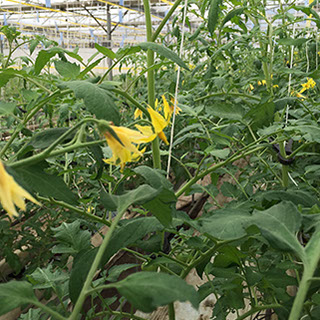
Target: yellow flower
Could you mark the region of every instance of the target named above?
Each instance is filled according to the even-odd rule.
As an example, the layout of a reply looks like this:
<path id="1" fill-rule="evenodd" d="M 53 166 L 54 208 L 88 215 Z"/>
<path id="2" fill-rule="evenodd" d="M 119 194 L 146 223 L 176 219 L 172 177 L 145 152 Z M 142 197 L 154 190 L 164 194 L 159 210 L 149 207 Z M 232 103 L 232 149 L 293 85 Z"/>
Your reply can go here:
<path id="1" fill-rule="evenodd" d="M 163 132 L 163 129 L 170 123 L 165 118 L 156 111 L 154 110 L 149 106 L 147 109 L 149 113 L 151 119 L 152 125 L 156 134 L 158 135 L 160 139 L 164 141 L 167 145 L 169 144 Z"/>
<path id="2" fill-rule="evenodd" d="M 41 205 L 37 200 L 32 197 L 29 193 L 16 183 L 12 176 L 7 173 L 4 166 L 0 160 L 0 202 L 3 208 L 3 209 L 7 211 L 10 217 L 18 216 L 15 206 L 19 207 L 21 210 L 26 211 L 26 206 L 24 200 L 24 198 L 29 200 L 39 205 Z"/>
<path id="3" fill-rule="evenodd" d="M 260 87 L 262 84 L 262 83 L 259 79 L 258 84 Z"/>
<path id="4" fill-rule="evenodd" d="M 312 78 L 307 78 L 307 82 L 300 85 L 304 88 L 299 92 L 304 92 L 304 91 L 315 87 L 316 83 Z"/>
<path id="5" fill-rule="evenodd" d="M 143 115 L 143 114 L 142 110 L 141 110 L 137 108 L 134 113 L 134 119 L 136 119 L 140 117 L 141 119 Z"/>
<path id="6" fill-rule="evenodd" d="M 262 85 L 266 85 L 266 80 L 262 80 L 261 83 L 262 81 Z"/>
<path id="7" fill-rule="evenodd" d="M 141 132 L 123 127 L 119 127 L 111 125 L 109 126 L 115 133 L 121 142 L 121 143 L 109 132 L 105 130 L 104 135 L 109 146 L 112 151 L 112 157 L 108 159 L 104 159 L 105 162 L 109 164 L 117 164 L 120 162 L 121 171 L 123 171 L 126 162 L 133 162 L 139 160 L 145 150 L 145 148 L 142 150 L 138 150 L 139 144 L 152 141 L 156 135 L 153 134 L 149 136 L 142 133 Z"/>
<path id="8" fill-rule="evenodd" d="M 249 84 L 248 92 L 249 91 L 250 93 L 253 89 L 254 91 L 254 86 L 251 84 Z"/>
<path id="9" fill-rule="evenodd" d="M 279 85 L 275 84 L 277 85 L 273 85 L 273 88 L 279 88 Z"/>

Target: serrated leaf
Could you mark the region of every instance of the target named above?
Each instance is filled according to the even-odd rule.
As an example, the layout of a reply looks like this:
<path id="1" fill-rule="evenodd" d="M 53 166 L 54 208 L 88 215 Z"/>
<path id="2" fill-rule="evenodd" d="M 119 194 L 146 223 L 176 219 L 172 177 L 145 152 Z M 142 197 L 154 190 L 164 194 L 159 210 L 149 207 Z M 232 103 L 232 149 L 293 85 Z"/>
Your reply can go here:
<path id="1" fill-rule="evenodd" d="M 59 47 L 54 47 L 47 50 L 41 50 L 38 55 L 35 62 L 34 67 L 34 71 L 36 75 L 40 74 L 41 71 L 44 67 L 50 60 L 53 57 L 57 54 L 66 54 L 75 59 L 82 62 L 82 58 L 78 55 L 73 52 L 64 49 Z"/>
<path id="2" fill-rule="evenodd" d="M 168 59 L 174 62 L 184 69 L 189 70 L 189 69 L 187 66 L 179 56 L 175 53 L 169 49 L 159 44 L 152 42 L 144 42 L 139 44 L 139 47 L 143 49 L 144 50 L 151 50 Z"/>
<path id="3" fill-rule="evenodd" d="M 51 128 L 40 132 L 34 135 L 28 144 L 32 146 L 36 149 L 43 149 L 48 147 L 54 142 L 62 135 L 67 132 L 70 128 Z M 64 143 L 67 140 L 72 138 L 74 135 L 74 133 L 71 133 L 65 140 L 60 143 Z"/>
<path id="4" fill-rule="evenodd" d="M 34 289 L 38 289 L 55 288 L 55 287 L 63 282 L 67 281 L 69 278 L 69 274 L 65 273 L 58 269 L 56 271 L 52 271 L 52 264 L 47 267 L 42 269 L 38 267 L 32 274 L 28 275 L 27 276 L 28 281 L 32 284 Z"/>
<path id="5" fill-rule="evenodd" d="M 255 210 L 252 217 L 254 222 L 260 229 L 263 235 L 269 242 L 272 246 L 280 250 L 295 252 L 302 260 L 304 257 L 304 249 L 300 244 L 296 236 L 296 233 L 301 226 L 302 218 L 301 214 L 293 203 L 286 201 L 284 201 L 276 205 L 275 205 L 268 209 L 263 211 L 259 211 Z"/>
<path id="6" fill-rule="evenodd" d="M 116 58 L 116 54 L 111 50 L 105 47 L 101 46 L 97 43 L 95 43 L 95 47 L 99 52 L 113 60 Z"/>
<path id="7" fill-rule="evenodd" d="M 226 209 L 222 210 L 219 210 L 218 213 L 206 218 L 201 218 L 195 221 L 188 222 L 190 225 L 202 233 L 206 233 L 213 237 L 217 239 L 224 240 L 229 240 L 238 239 L 246 235 L 246 229 L 250 224 L 252 220 L 251 216 L 248 212 L 239 210 L 235 211 L 230 209 Z"/>
<path id="8" fill-rule="evenodd" d="M 122 195 L 117 196 L 117 195 L 106 194 L 103 190 L 101 199 L 103 204 L 105 205 L 107 209 L 112 210 L 116 207 L 118 211 L 126 210 L 130 205 L 135 204 L 143 204 L 149 201 L 154 198 L 159 194 L 159 190 L 155 189 L 148 185 L 142 185 L 137 188 L 129 191 Z"/>
<path id="9" fill-rule="evenodd" d="M 65 183 L 62 178 L 54 175 L 48 174 L 43 170 L 43 165 L 39 164 L 37 165 L 15 169 L 15 171 L 18 176 L 23 182 L 23 184 L 27 186 L 41 195 L 54 198 L 71 204 L 77 204 L 77 196 L 69 189 Z"/>
<path id="10" fill-rule="evenodd" d="M 37 301 L 31 284 L 25 281 L 11 281 L 7 283 L 0 284 L 0 315 L 3 315 L 16 308 L 23 305 L 27 304 L 31 304 L 35 301 Z"/>
<path id="11" fill-rule="evenodd" d="M 199 304 L 198 294 L 193 287 L 177 276 L 175 276 L 163 273 L 149 272 L 141 272 L 137 273 L 134 273 L 123 280 L 115 284 L 115 286 L 121 295 L 125 297 L 131 304 L 139 310 L 147 313 L 151 312 L 160 306 L 166 305 L 175 301 L 190 301 L 193 307 L 197 309 Z"/>
<path id="12" fill-rule="evenodd" d="M 114 232 L 112 236 L 108 246 L 103 256 L 101 263 L 102 268 L 116 252 L 122 248 L 134 243 L 138 240 L 142 238 L 147 234 L 153 232 L 158 231 L 163 229 L 163 226 L 158 222 L 156 218 L 152 217 L 146 217 L 133 219 L 127 221 L 119 228 Z"/>
<path id="13" fill-rule="evenodd" d="M 78 65 L 75 63 L 71 63 L 67 61 L 63 61 L 59 60 L 53 62 L 57 71 L 62 77 L 71 79 L 75 79 L 80 73 L 80 65 Z"/>
<path id="14" fill-rule="evenodd" d="M 98 119 L 102 119 L 106 120 L 111 121 L 116 125 L 118 125 L 120 121 L 120 115 L 118 109 L 114 103 L 112 95 L 109 91 L 103 88 L 99 87 L 99 85 L 91 83 L 87 81 L 71 81 L 64 84 L 72 90 L 73 90 L 75 94 L 77 99 L 83 99 L 86 107 L 88 111 L 95 115 Z"/>
<path id="15" fill-rule="evenodd" d="M 17 106 L 17 104 L 13 102 L 8 102 L 0 101 L 0 115 L 6 115 L 13 114 Z"/>
<path id="16" fill-rule="evenodd" d="M 297 46 L 301 45 L 308 41 L 308 39 L 304 38 L 298 38 L 294 39 L 289 37 L 287 38 L 285 38 L 279 39 L 278 43 L 281 45 L 285 45 L 292 46 L 290 45 Z"/>
<path id="17" fill-rule="evenodd" d="M 67 223 L 63 222 L 59 227 L 55 228 L 51 228 L 54 233 L 55 231 L 55 237 L 60 243 L 55 247 L 51 250 L 55 253 L 62 253 L 59 249 L 59 245 L 62 245 L 63 253 L 66 253 L 74 254 L 87 249 L 91 248 L 91 235 L 89 231 L 80 229 L 80 221 L 75 221 L 71 223 Z"/>
<path id="18" fill-rule="evenodd" d="M 222 0 L 211 0 L 209 12 L 208 17 L 208 29 L 211 35 L 213 35 L 217 25 L 219 17 L 220 11 L 220 5 L 222 4 Z"/>
<path id="19" fill-rule="evenodd" d="M 69 294 L 71 301 L 75 304 L 82 289 L 84 283 L 87 277 L 89 271 L 96 255 L 98 248 L 92 248 L 94 249 L 85 250 L 78 253 L 75 257 L 72 267 L 69 283 Z"/>

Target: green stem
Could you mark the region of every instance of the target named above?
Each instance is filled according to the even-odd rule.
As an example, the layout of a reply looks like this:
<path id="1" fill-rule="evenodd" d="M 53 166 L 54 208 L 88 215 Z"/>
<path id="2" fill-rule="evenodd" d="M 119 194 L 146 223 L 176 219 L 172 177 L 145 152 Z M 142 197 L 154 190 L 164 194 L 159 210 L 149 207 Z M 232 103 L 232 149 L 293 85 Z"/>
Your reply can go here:
<path id="1" fill-rule="evenodd" d="M 224 161 L 212 166 L 209 168 L 203 171 L 197 176 L 194 177 L 190 180 L 177 191 L 175 195 L 178 197 L 181 195 L 199 180 L 207 175 L 220 168 L 224 166 L 228 163 L 245 157 L 262 149 L 266 147 L 262 146 L 261 146 L 253 149 L 240 154 L 236 156 L 234 155 Z M 240 152 L 236 153 L 237 154 Z"/>
<path id="2" fill-rule="evenodd" d="M 282 165 L 282 186 L 285 188 L 287 188 L 289 184 L 288 166 L 289 165 Z M 281 156 L 286 159 L 287 158 L 285 149 L 284 140 L 283 142 L 279 142 L 279 147 Z"/>
<path id="3" fill-rule="evenodd" d="M 92 220 L 105 225 L 110 226 L 111 224 L 108 220 L 101 218 L 89 213 L 88 212 L 84 210 L 71 205 L 62 201 L 59 201 L 52 198 L 48 198 L 40 196 L 38 196 L 38 199 L 42 201 L 45 201 L 49 203 L 58 205 L 65 208 L 75 212 Z"/>
<path id="4" fill-rule="evenodd" d="M 40 153 L 28 158 L 24 159 L 23 159 L 12 164 L 11 167 L 18 167 L 22 166 L 31 165 L 41 161 L 48 157 L 53 155 L 52 150 L 67 137 L 74 131 L 83 124 L 89 121 L 91 121 L 96 122 L 97 120 L 93 118 L 88 118 L 81 121 L 73 127 L 72 127 L 51 144 L 48 148 L 41 152 Z M 71 150 L 73 150 L 78 147 L 77 143 L 72 146 L 59 150 L 59 154 L 67 152 L 66 149 L 71 148 Z M 82 145 L 84 144 L 80 144 L 78 145 Z"/>
<path id="5" fill-rule="evenodd" d="M 130 95 L 126 92 L 118 89 L 112 89 L 112 91 L 124 97 L 131 102 L 139 109 L 150 119 L 150 116 L 146 108 Z"/>
<path id="6" fill-rule="evenodd" d="M 155 79 L 154 70 L 150 68 L 154 65 L 154 52 L 148 48 L 147 53 L 147 65 L 148 73 L 147 71 L 148 94 L 148 102 L 151 108 L 155 109 Z M 153 42 L 153 38 L 152 25 L 150 7 L 149 0 L 143 0 L 146 27 L 147 39 L 148 42 Z M 159 139 L 158 137 L 152 141 L 153 166 L 154 168 L 161 169 L 160 147 L 159 146 Z"/>
<path id="7" fill-rule="evenodd" d="M 208 250 L 199 257 L 197 258 L 192 262 L 182 271 L 180 276 L 182 279 L 186 278 L 191 270 L 208 259 L 213 253 L 223 246 L 233 241 L 222 241 L 218 243 L 213 247 Z"/>
<path id="8" fill-rule="evenodd" d="M 126 318 L 132 320 L 146 320 L 148 319 L 144 318 L 128 313 L 124 312 L 121 311 L 121 312 L 110 310 L 112 311 L 107 311 L 96 313 L 94 317 L 96 317 L 93 319 L 100 319 L 100 316 L 106 315 L 110 314 L 117 317 L 118 316 L 120 316 L 121 319 Z"/>
<path id="9" fill-rule="evenodd" d="M 235 320 L 243 320 L 252 315 L 262 310 L 272 309 L 281 308 L 282 306 L 278 304 L 269 304 L 271 305 L 257 306 L 253 307 L 252 309 L 240 316 Z"/>
<path id="10" fill-rule="evenodd" d="M 76 303 L 74 307 L 73 311 L 68 320 L 74 320 L 78 319 L 78 316 L 81 311 L 83 304 L 88 293 L 94 276 L 98 268 L 104 253 L 110 241 L 112 235 L 114 231 L 126 210 L 128 208 L 125 208 L 117 214 L 112 223 L 100 247 L 92 264 L 80 294 Z"/>
<path id="11" fill-rule="evenodd" d="M 54 319 L 61 320 L 66 320 L 66 318 L 62 316 L 57 312 L 53 310 L 47 306 L 43 304 L 38 301 L 33 301 L 32 304 L 33 304 L 39 308 L 40 308 L 45 312 L 51 315 Z"/>
<path id="12" fill-rule="evenodd" d="M 317 268 L 320 258 L 320 229 L 314 233 L 309 242 L 305 248 L 306 256 L 304 259 L 304 270 L 303 275 L 300 282 L 299 288 L 292 307 L 288 320 L 300 320 L 300 315 L 304 306 L 304 302 L 307 295 L 308 291 L 313 275 Z"/>
<path id="13" fill-rule="evenodd" d="M 260 97 L 255 96 L 246 94 L 245 93 L 229 92 L 220 92 L 218 93 L 210 94 L 196 99 L 193 101 L 197 102 L 209 98 L 217 96 L 225 95 L 236 96 L 245 98 L 249 98 L 258 101 L 260 101 Z"/>
<path id="14" fill-rule="evenodd" d="M 170 303 L 168 306 L 168 308 L 169 320 L 175 320 L 175 314 L 174 303 Z"/>
<path id="15" fill-rule="evenodd" d="M 4 155 L 5 153 L 18 135 L 27 123 L 42 107 L 44 105 L 52 99 L 58 95 L 66 94 L 66 92 L 61 92 L 60 90 L 56 90 L 56 91 L 42 101 L 36 106 L 33 108 L 29 115 L 26 115 L 26 116 L 22 123 L 19 124 L 15 129 L 9 140 L 0 153 L 0 160 Z"/>
<path id="16" fill-rule="evenodd" d="M 172 6 L 167 14 L 161 22 L 160 24 L 154 33 L 151 40 L 153 42 L 155 41 L 162 30 L 176 9 L 182 1 L 183 0 L 176 0 Z"/>

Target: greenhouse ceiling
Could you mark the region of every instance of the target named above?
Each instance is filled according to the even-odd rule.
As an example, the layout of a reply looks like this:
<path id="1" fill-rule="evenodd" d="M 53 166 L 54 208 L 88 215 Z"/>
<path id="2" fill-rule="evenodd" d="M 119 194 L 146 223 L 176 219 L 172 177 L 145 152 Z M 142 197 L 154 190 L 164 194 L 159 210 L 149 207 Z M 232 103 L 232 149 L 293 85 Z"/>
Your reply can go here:
<path id="1" fill-rule="evenodd" d="M 89 47 L 90 43 L 97 42 L 105 44 L 109 43 L 111 47 L 115 47 L 145 41 L 146 32 L 145 27 L 144 12 L 142 0 L 115 0 L 111 1 L 101 0 L 69 0 L 65 1 L 57 0 L 27 0 L 23 1 L 15 0 L 0 0 L 1 21 L 3 25 L 7 24 L 15 27 L 25 34 L 44 34 L 49 38 L 64 44 L 75 44 L 81 47 Z M 152 17 L 152 22 L 155 27 L 160 24 L 168 10 L 172 7 L 173 3 L 167 0 L 150 0 Z M 194 24 L 198 23 L 194 16 Z M 108 17 L 110 17 L 110 23 L 108 26 Z M 111 41 L 107 34 L 111 34 Z"/>

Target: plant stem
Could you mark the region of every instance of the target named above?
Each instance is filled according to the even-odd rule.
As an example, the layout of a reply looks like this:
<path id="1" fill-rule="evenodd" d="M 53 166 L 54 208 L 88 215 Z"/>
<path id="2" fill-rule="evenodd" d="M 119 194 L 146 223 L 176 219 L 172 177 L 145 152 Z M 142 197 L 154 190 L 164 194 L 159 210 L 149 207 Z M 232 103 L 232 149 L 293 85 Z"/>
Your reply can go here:
<path id="1" fill-rule="evenodd" d="M 172 6 L 167 14 L 161 22 L 160 24 L 154 33 L 151 40 L 153 42 L 155 41 L 162 30 L 174 12 L 175 10 L 179 5 L 182 1 L 183 0 L 176 0 Z"/>
<path id="2" fill-rule="evenodd" d="M 79 214 L 88 218 L 99 223 L 104 224 L 108 226 L 112 225 L 111 224 L 108 220 L 101 218 L 89 213 L 84 210 L 71 205 L 65 202 L 56 200 L 51 198 L 51 199 L 45 197 L 39 196 L 38 195 L 38 199 L 42 201 L 45 201 L 49 203 L 58 205 L 65 208 L 78 213 Z"/>
<path id="3" fill-rule="evenodd" d="M 170 303 L 168 306 L 168 308 L 169 320 L 175 320 L 175 314 L 174 303 Z"/>
<path id="4" fill-rule="evenodd" d="M 314 273 L 317 268 L 320 257 L 320 232 L 319 228 L 312 236 L 305 248 L 306 256 L 303 262 L 304 264 L 304 270 L 303 275 L 300 282 L 299 288 L 292 307 L 288 320 L 300 320 L 300 315 L 304 306 L 304 301 L 307 295 L 308 290 L 311 283 L 312 277 Z"/>
<path id="5" fill-rule="evenodd" d="M 282 307 L 281 305 L 277 304 L 269 304 L 271 305 L 257 306 L 253 307 L 253 308 L 244 314 L 238 317 L 236 320 L 243 320 L 252 315 L 258 312 L 258 311 L 270 309 L 274 309 Z"/>
<path id="6" fill-rule="evenodd" d="M 74 309 L 72 313 L 68 319 L 71 320 L 77 320 L 78 316 L 81 311 L 83 304 L 88 293 L 94 276 L 98 268 L 101 261 L 103 255 L 110 241 L 112 235 L 120 220 L 125 212 L 127 208 L 125 208 L 117 214 L 112 223 L 100 247 L 92 264 L 80 294 L 76 303 Z"/>
<path id="7" fill-rule="evenodd" d="M 78 123 L 73 127 L 72 127 L 51 144 L 48 148 L 41 152 L 31 157 L 24 159 L 23 159 L 12 164 L 11 167 L 18 167 L 22 166 L 31 165 L 41 161 L 53 154 L 52 153 L 51 151 L 60 143 L 74 131 L 85 123 L 91 121 L 97 121 L 96 119 L 92 118 L 88 118 L 83 120 Z M 73 150 L 77 147 L 77 143 L 75 143 L 75 144 L 64 149 L 60 150 L 59 149 L 60 153 L 65 153 L 66 151 L 65 149 L 72 147 L 71 150 Z M 78 144 L 81 145 L 83 144 Z"/>
<path id="8" fill-rule="evenodd" d="M 59 95 L 66 94 L 66 92 L 62 92 L 59 90 L 57 90 L 54 92 L 49 96 L 43 100 L 36 106 L 34 108 L 30 113 L 30 114 L 26 116 L 22 123 L 19 124 L 15 129 L 9 140 L 0 153 L 0 158 L 2 158 L 10 146 L 29 120 L 41 109 L 43 105 L 44 105 L 48 102 L 53 98 Z"/>
<path id="9" fill-rule="evenodd" d="M 285 188 L 287 188 L 289 184 L 288 166 L 289 165 L 282 165 L 282 186 Z M 279 147 L 281 156 L 286 159 L 287 158 L 285 148 L 285 142 L 283 141 L 284 142 L 279 142 Z"/>
<path id="10" fill-rule="evenodd" d="M 260 101 L 260 97 L 255 96 L 247 94 L 234 92 L 220 92 L 218 93 L 211 94 L 195 99 L 194 101 L 196 102 L 207 99 L 212 97 L 224 95 L 236 96 L 245 98 L 249 98 L 258 101 Z"/>
<path id="11" fill-rule="evenodd" d="M 146 108 L 130 95 L 126 92 L 118 89 L 112 89 L 112 91 L 120 95 L 121 95 L 131 102 L 139 109 L 150 119 L 150 116 Z"/>
<path id="12" fill-rule="evenodd" d="M 148 102 L 151 108 L 155 109 L 155 83 L 154 70 L 151 68 L 154 64 L 154 52 L 148 48 L 147 53 L 147 67 L 148 71 L 147 73 L 148 95 Z M 143 0 L 147 36 L 147 42 L 153 42 L 153 38 L 152 25 L 150 7 L 149 0 Z M 161 162 L 159 144 L 159 139 L 157 136 L 152 142 L 153 166 L 154 168 L 161 169 Z"/>
<path id="13" fill-rule="evenodd" d="M 32 303 L 39 308 L 40 308 L 47 313 L 51 315 L 54 319 L 61 320 L 66 320 L 66 318 L 62 316 L 57 312 L 53 310 L 47 306 L 43 304 L 38 301 L 33 301 Z"/>
<path id="14" fill-rule="evenodd" d="M 259 146 L 249 151 L 245 150 L 243 152 L 245 153 L 240 153 L 239 155 L 235 155 L 239 153 L 239 152 L 235 154 L 229 158 L 215 165 L 214 165 L 207 169 L 203 171 L 198 175 L 194 177 L 190 180 L 177 191 L 175 195 L 178 197 L 181 195 L 200 179 L 214 171 L 224 166 L 228 163 L 239 159 L 256 152 L 266 147 L 262 146 Z"/>

